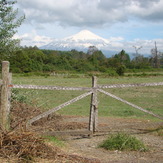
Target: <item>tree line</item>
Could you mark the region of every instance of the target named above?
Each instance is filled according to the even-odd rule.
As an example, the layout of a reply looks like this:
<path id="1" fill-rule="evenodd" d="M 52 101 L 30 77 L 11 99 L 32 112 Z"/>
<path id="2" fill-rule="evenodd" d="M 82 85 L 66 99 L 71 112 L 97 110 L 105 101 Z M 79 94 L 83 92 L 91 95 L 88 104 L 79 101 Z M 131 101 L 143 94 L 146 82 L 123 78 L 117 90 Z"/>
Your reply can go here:
<path id="1" fill-rule="evenodd" d="M 151 56 L 152 57 L 145 57 L 142 55 L 138 55 L 131 59 L 129 55 L 123 50 L 109 58 L 106 57 L 100 50 L 96 50 L 90 54 L 89 53 L 89 48 L 87 53 L 73 49 L 69 51 L 43 50 L 38 48 L 36 46 L 34 47 L 24 47 L 13 53 L 8 59 L 10 61 L 11 67 L 11 71 L 17 73 L 40 72 L 51 72 L 66 71 L 70 71 L 82 73 L 94 71 L 103 72 L 112 75 L 118 74 L 119 75 L 123 75 L 126 70 L 130 70 L 131 71 L 136 69 L 140 70 L 142 69 L 146 69 L 148 70 L 152 68 L 156 68 L 154 62 L 155 62 L 155 58 Z M 163 67 L 163 56 L 159 58 L 160 67 Z"/>

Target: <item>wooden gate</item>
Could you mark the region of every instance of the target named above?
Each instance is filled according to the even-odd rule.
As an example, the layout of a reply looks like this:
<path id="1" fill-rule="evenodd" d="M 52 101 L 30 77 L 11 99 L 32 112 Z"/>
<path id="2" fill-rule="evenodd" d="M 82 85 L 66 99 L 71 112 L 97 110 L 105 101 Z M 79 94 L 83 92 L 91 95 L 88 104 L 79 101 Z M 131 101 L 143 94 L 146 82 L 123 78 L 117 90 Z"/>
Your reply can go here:
<path id="1" fill-rule="evenodd" d="M 81 99 L 90 95 L 91 95 L 90 111 L 89 120 L 89 131 L 94 132 L 98 130 L 98 104 L 97 93 L 100 92 L 122 102 L 131 106 L 144 112 L 160 119 L 163 119 L 163 117 L 160 116 L 155 114 L 127 101 L 120 98 L 108 92 L 103 90 L 103 89 L 108 88 L 119 88 L 132 87 L 153 86 L 159 86 L 163 85 L 163 82 L 155 83 L 151 83 L 131 84 L 124 84 L 104 85 L 98 85 L 97 82 L 97 77 L 93 76 L 92 79 L 92 87 L 70 87 L 52 86 L 48 86 L 28 85 L 15 85 L 17 84 L 12 85 L 11 82 L 11 76 L 9 72 L 9 62 L 7 61 L 3 61 L 2 64 L 2 80 L 0 80 L 1 91 L 0 106 L 0 123 L 3 128 L 8 129 L 9 129 L 9 120 L 10 106 L 10 102 L 11 88 L 24 89 L 31 89 L 52 90 L 56 90 L 67 91 L 71 90 L 76 91 L 85 91 L 87 92 L 70 100 L 60 105 L 41 114 L 35 117 L 34 117 L 27 122 L 27 126 L 31 125 L 32 123 L 57 111 L 63 108 L 64 107 L 69 105 Z"/>

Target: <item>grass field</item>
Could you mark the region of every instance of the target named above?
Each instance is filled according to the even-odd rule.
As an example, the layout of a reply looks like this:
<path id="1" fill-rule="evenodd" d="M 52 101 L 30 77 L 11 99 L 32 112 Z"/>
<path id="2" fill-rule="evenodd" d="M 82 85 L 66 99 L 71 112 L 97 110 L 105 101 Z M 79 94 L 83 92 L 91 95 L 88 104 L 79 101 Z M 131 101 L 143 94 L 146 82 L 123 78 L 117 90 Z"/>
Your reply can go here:
<path id="1" fill-rule="evenodd" d="M 163 86 L 157 86 L 155 87 L 144 87 L 124 88 L 104 89 L 107 91 L 115 95 L 144 108 L 145 109 L 153 112 L 163 117 L 163 101 L 162 103 L 163 95 Z M 35 90 L 26 90 L 22 89 L 17 92 L 18 96 L 22 96 L 24 101 L 29 102 L 33 105 L 37 106 L 44 110 L 50 109 L 55 107 L 85 92 L 83 91 L 67 91 Z M 125 104 L 105 95 L 101 93 L 98 93 L 99 101 L 99 116 L 110 116 L 136 118 L 141 118 L 157 120 L 157 119 L 150 116 Z M 83 78 L 85 77 L 77 78 L 69 78 L 50 76 L 49 77 L 33 76 L 24 77 L 19 75 L 13 75 L 13 84 L 24 84 L 43 85 L 66 86 L 91 87 L 91 78 Z M 138 83 L 146 83 L 159 82 L 163 82 L 163 76 L 157 76 L 153 77 L 124 77 L 98 78 L 98 84 L 117 84 Z M 87 116 L 89 115 L 90 101 L 90 96 L 89 96 L 60 110 L 58 113 L 68 115 L 74 115 Z"/>

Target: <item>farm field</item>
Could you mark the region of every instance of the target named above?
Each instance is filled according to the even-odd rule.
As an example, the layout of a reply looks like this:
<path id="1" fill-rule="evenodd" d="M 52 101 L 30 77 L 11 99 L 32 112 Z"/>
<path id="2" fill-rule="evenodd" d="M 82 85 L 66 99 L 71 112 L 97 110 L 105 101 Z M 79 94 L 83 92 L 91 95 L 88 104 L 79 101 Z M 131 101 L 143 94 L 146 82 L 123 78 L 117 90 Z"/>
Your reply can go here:
<path id="1" fill-rule="evenodd" d="M 107 91 L 119 97 L 128 101 L 145 109 L 161 116 L 163 115 L 163 105 L 162 101 L 163 97 L 163 86 L 155 86 L 157 87 L 151 86 L 153 87 L 144 87 L 124 88 L 120 88 L 104 89 Z M 41 108 L 43 111 L 46 110 L 51 109 L 75 97 L 80 95 L 86 91 L 69 91 L 47 90 L 30 90 L 18 89 L 14 90 L 19 98 L 36 106 Z M 146 114 L 112 98 L 101 93 L 98 93 L 99 105 L 99 116 L 112 117 L 138 118 L 149 119 L 157 120 L 158 119 Z M 23 84 L 42 85 L 46 85 L 80 87 L 91 87 L 91 77 L 84 77 L 78 78 L 80 77 L 73 78 L 58 76 L 57 77 L 53 76 L 46 77 L 38 76 L 30 76 L 26 77 L 15 75 L 13 77 L 13 84 Z M 163 76 L 156 76 L 154 77 L 118 77 L 102 78 L 98 78 L 98 84 L 102 85 L 109 84 L 147 83 L 159 82 L 163 81 Z M 68 106 L 58 111 L 59 114 L 66 115 L 74 115 L 87 116 L 89 115 L 90 101 L 90 96 L 87 97 Z"/>

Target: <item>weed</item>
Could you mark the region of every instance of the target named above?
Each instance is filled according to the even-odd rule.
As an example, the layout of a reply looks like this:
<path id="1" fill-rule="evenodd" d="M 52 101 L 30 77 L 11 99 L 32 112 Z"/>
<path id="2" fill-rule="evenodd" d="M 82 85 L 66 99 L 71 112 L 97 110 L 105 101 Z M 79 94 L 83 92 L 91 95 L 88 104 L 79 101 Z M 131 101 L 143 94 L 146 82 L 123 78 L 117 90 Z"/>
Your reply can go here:
<path id="1" fill-rule="evenodd" d="M 20 93 L 21 92 L 17 89 L 13 89 L 12 91 L 11 100 L 14 101 L 15 100 L 21 103 L 27 103 L 28 101 L 27 96 L 24 95 Z"/>
<path id="2" fill-rule="evenodd" d="M 130 110 L 124 110 L 123 114 L 124 112 L 124 116 L 131 116 L 135 115 L 134 111 Z"/>
<path id="3" fill-rule="evenodd" d="M 108 150 L 117 150 L 124 151 L 122 150 L 135 151 L 147 151 L 147 149 L 143 143 L 144 142 L 142 142 L 135 137 L 129 135 L 125 133 L 119 133 L 112 135 L 98 146 L 104 148 Z"/>
<path id="4" fill-rule="evenodd" d="M 63 141 L 56 137 L 52 136 L 44 136 L 45 139 L 49 142 L 53 142 L 56 146 L 63 147 L 65 145 Z"/>

